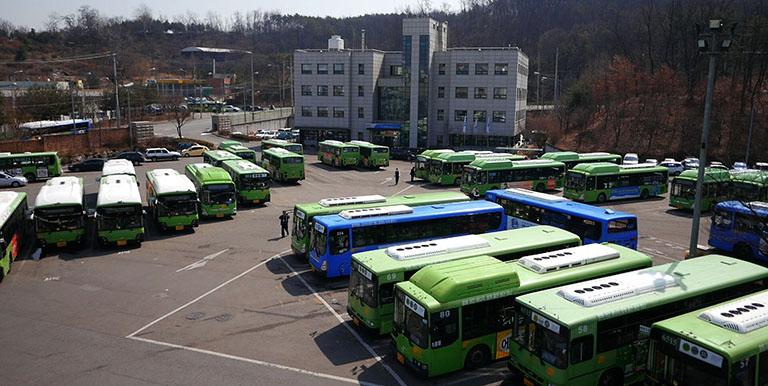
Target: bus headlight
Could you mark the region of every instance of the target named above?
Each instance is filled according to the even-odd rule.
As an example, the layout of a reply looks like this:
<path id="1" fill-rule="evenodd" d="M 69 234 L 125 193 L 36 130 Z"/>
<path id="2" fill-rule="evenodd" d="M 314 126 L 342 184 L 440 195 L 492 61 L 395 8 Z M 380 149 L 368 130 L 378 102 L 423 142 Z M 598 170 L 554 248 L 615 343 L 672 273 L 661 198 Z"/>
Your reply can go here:
<path id="1" fill-rule="evenodd" d="M 327 271 L 328 269 L 328 264 L 327 260 L 325 261 L 321 264 L 320 270 L 321 269 L 323 271 Z"/>

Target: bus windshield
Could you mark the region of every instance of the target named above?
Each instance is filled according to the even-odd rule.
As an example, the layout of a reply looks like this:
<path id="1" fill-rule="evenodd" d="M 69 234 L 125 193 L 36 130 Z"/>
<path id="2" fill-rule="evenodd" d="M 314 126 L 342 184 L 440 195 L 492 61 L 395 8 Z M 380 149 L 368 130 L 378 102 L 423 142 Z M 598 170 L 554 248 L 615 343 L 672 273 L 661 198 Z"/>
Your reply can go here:
<path id="1" fill-rule="evenodd" d="M 302 151 L 302 146 L 297 144 L 298 145 L 289 145 L 285 146 L 286 150 L 287 150 L 294 153 L 301 153 Z"/>
<path id="2" fill-rule="evenodd" d="M 163 216 L 170 216 L 191 215 L 197 213 L 197 200 L 195 194 L 177 194 L 179 195 L 162 196 L 158 198 L 157 203 L 158 215 Z"/>
<path id="3" fill-rule="evenodd" d="M 540 315 L 526 308 L 522 308 L 516 312 L 517 327 L 516 340 L 521 346 L 546 362 L 558 368 L 563 369 L 567 367 L 568 362 L 567 349 L 569 340 L 569 336 L 567 328 L 547 319 Z"/>
<path id="4" fill-rule="evenodd" d="M 418 314 L 413 308 L 423 311 L 420 314 L 425 314 L 423 307 L 405 295 L 398 291 L 395 301 L 394 312 L 394 329 L 401 331 L 412 342 L 418 346 L 426 349 L 428 346 L 428 322 L 426 318 Z M 406 297 L 411 307 L 406 305 Z"/>
<path id="5" fill-rule="evenodd" d="M 324 229 L 318 229 L 317 223 L 313 232 L 312 241 L 312 248 L 319 257 L 324 255 L 326 251 L 326 237 Z"/>
<path id="6" fill-rule="evenodd" d="M 566 178 L 565 183 L 565 187 L 569 189 L 573 189 L 578 191 L 582 191 L 586 189 L 586 179 L 587 179 L 585 175 L 581 173 L 572 172 L 568 172 Z"/>
<path id="7" fill-rule="evenodd" d="M 295 208 L 294 215 L 294 233 L 295 238 L 301 240 L 305 238 L 306 234 L 306 230 L 308 225 L 308 221 L 306 213 Z"/>
<path id="8" fill-rule="evenodd" d="M 239 180 L 239 184 L 238 188 L 241 190 L 245 190 L 264 189 L 269 187 L 270 181 L 269 177 L 263 173 L 257 174 L 246 174 L 240 175 Z"/>
<path id="9" fill-rule="evenodd" d="M 662 338 L 670 341 L 666 342 L 658 341 L 659 336 L 652 337 L 652 351 L 649 363 L 649 376 L 657 381 L 672 385 L 693 385 L 726 386 L 727 366 L 723 362 L 723 368 L 719 368 L 703 360 L 680 351 L 680 339 L 663 333 Z M 733 375 L 734 379 L 733 385 L 745 384 L 744 374 L 739 375 L 739 371 L 735 370 Z M 674 342 L 678 345 L 673 346 Z"/>
<path id="10" fill-rule="evenodd" d="M 463 175 L 463 184 L 470 185 L 479 184 L 484 183 L 481 181 L 482 173 L 484 172 L 469 168 L 465 168 Z"/>
<path id="11" fill-rule="evenodd" d="M 387 148 L 374 148 L 374 152 L 379 153 L 388 153 L 389 151 L 389 149 Z"/>
<path id="12" fill-rule="evenodd" d="M 370 274 L 370 279 L 360 272 L 356 263 L 353 260 L 349 283 L 350 294 L 355 297 L 359 298 L 361 302 L 371 307 L 378 307 L 378 288 L 375 276 Z"/>
<path id="13" fill-rule="evenodd" d="M 256 159 L 255 154 L 253 151 L 240 151 L 242 152 L 237 152 L 236 155 L 246 160 L 253 161 Z"/>
<path id="14" fill-rule="evenodd" d="M 694 181 L 688 180 L 674 179 L 671 189 L 671 195 L 687 199 L 694 199 L 695 195 L 695 188 L 696 182 Z"/>
<path id="15" fill-rule="evenodd" d="M 84 220 L 82 207 L 78 206 L 64 206 L 66 207 L 49 208 L 35 209 L 35 218 L 36 230 L 39 232 L 48 232 L 78 229 L 84 227 Z"/>
<path id="16" fill-rule="evenodd" d="M 235 191 L 233 185 L 229 184 L 213 184 L 205 186 L 203 194 L 203 202 L 207 204 L 230 204 L 234 202 L 235 198 Z"/>
<path id="17" fill-rule="evenodd" d="M 284 164 L 299 164 L 303 163 L 303 159 L 300 157 L 287 157 L 282 160 Z"/>
<path id="18" fill-rule="evenodd" d="M 355 147 L 345 147 L 344 149 L 343 147 L 343 152 L 346 153 L 355 153 L 359 152 L 359 149 Z"/>
<path id="19" fill-rule="evenodd" d="M 140 205 L 138 206 L 107 207 L 97 208 L 98 218 L 98 228 L 101 230 L 115 230 L 137 228 L 142 226 L 142 209 Z"/>

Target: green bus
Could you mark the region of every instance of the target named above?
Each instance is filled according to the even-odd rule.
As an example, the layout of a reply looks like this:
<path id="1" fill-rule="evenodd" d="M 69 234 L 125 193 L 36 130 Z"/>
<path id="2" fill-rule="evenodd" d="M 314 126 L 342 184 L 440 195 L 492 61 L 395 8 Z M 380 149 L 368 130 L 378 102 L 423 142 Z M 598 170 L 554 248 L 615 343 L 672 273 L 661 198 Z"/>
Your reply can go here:
<path id="1" fill-rule="evenodd" d="M 577 235 L 554 227 L 546 226 L 534 226 L 526 228 L 474 235 L 469 235 L 401 245 L 378 250 L 353 254 L 351 263 L 347 311 L 355 324 L 370 330 L 377 334 L 387 334 L 391 332 L 394 302 L 393 291 L 395 283 L 406 281 L 421 268 L 433 264 L 483 255 L 487 255 L 503 261 L 515 260 L 523 256 L 581 245 L 581 241 Z"/>
<path id="2" fill-rule="evenodd" d="M 495 258 L 484 256 L 429 266 L 417 272 L 409 281 L 395 284 L 394 322 L 392 335 L 396 348 L 398 362 L 411 368 L 421 375 L 431 377 L 462 369 L 473 369 L 484 365 L 491 361 L 507 358 L 514 352 L 509 349 L 515 322 L 515 299 L 527 293 L 588 279 L 650 267 L 652 263 L 651 258 L 634 250 L 612 244 L 590 244 L 582 246 L 527 256 L 517 261 L 503 262 Z"/>
<path id="3" fill-rule="evenodd" d="M 651 329 L 647 375 L 645 384 L 655 386 L 667 385 L 748 386 L 763 386 L 768 384 L 768 318 L 768 291 L 763 291 L 711 307 L 698 310 L 655 323 Z"/>
<path id="4" fill-rule="evenodd" d="M 668 189 L 668 178 L 669 168 L 649 164 L 627 165 L 618 165 L 610 163 L 589 163 L 576 165 L 566 173 L 565 182 L 564 197 L 578 201 L 587 202 L 597 202 L 601 203 L 610 200 L 629 198 L 637 198 L 646 199 L 650 196 L 658 196 L 666 193 Z"/>
<path id="5" fill-rule="evenodd" d="M 303 256 L 308 256 L 310 241 L 310 234 L 314 224 L 313 219 L 317 216 L 336 214 L 348 210 L 361 209 L 385 206 L 405 205 L 410 207 L 468 201 L 469 197 L 458 192 L 440 192 L 386 197 L 379 195 L 357 196 L 330 198 L 321 199 L 317 202 L 295 204 L 293 212 L 293 225 L 291 246 L 293 253 Z"/>
<path id="6" fill-rule="evenodd" d="M 255 151 L 250 149 L 243 145 L 233 145 L 226 148 L 225 150 L 245 160 L 252 162 L 256 162 L 257 158 Z"/>
<path id="7" fill-rule="evenodd" d="M 30 240 L 28 223 L 25 218 L 28 210 L 27 199 L 26 193 L 9 191 L 5 192 L 0 192 L 0 250 L 2 254 L 0 257 L 0 282 L 11 271 L 11 265 L 17 258 L 24 248 L 24 243 Z"/>
<path id="8" fill-rule="evenodd" d="M 212 217 L 221 218 L 236 215 L 237 211 L 236 189 L 231 177 L 224 169 L 204 163 L 194 163 L 186 166 L 185 171 L 185 175 L 193 182 L 200 202 L 199 209 L 201 217 Z"/>
<path id="9" fill-rule="evenodd" d="M 299 154 L 294 153 L 282 148 L 271 148 L 262 152 L 262 167 L 270 173 L 273 180 L 289 182 L 296 182 L 305 179 L 304 156 Z"/>
<path id="10" fill-rule="evenodd" d="M 86 208 L 84 198 L 84 186 L 82 177 L 63 176 L 50 179 L 42 186 L 36 197 L 35 206 L 32 216 L 38 245 L 43 249 L 50 246 L 63 247 L 70 245 L 82 245 L 85 236 Z"/>
<path id="11" fill-rule="evenodd" d="M 0 154 L 0 170 L 15 176 L 24 176 L 28 181 L 32 182 L 62 175 L 61 161 L 58 156 L 57 152 L 36 152 L 34 153 L 20 153 L 12 154 L 6 153 Z"/>
<path id="12" fill-rule="evenodd" d="M 561 188 L 563 184 L 563 177 L 565 173 L 565 166 L 562 162 L 549 160 L 524 160 L 514 161 L 503 158 L 479 158 L 464 167 L 460 189 L 464 193 L 474 197 L 483 196 L 488 190 L 513 187 L 530 189 L 539 192 Z"/>
<path id="13" fill-rule="evenodd" d="M 272 148 L 282 148 L 287 150 L 293 153 L 303 155 L 303 148 L 302 144 L 288 141 L 280 139 L 271 139 L 262 141 L 261 150 L 263 151 Z"/>
<path id="14" fill-rule="evenodd" d="M 429 177 L 430 163 L 434 158 L 441 154 L 448 153 L 454 153 L 454 151 L 450 149 L 434 149 L 432 150 L 425 150 L 420 154 L 416 156 L 414 168 L 415 168 L 415 178 L 424 180 L 428 180 Z"/>
<path id="15" fill-rule="evenodd" d="M 199 221 L 198 208 L 198 197 L 195 186 L 189 178 L 173 169 L 156 169 L 146 172 L 146 195 L 150 214 L 162 231 L 172 230 L 178 231 L 198 226 Z"/>
<path id="16" fill-rule="evenodd" d="M 768 202 L 768 171 L 758 170 L 747 170 L 745 171 L 733 172 L 731 179 L 731 199 L 738 200 L 744 202 L 750 202 L 755 201 Z"/>
<path id="17" fill-rule="evenodd" d="M 658 321 L 752 292 L 763 286 L 764 279 L 768 279 L 768 269 L 746 261 L 719 255 L 707 255 L 695 258 L 537 292 L 517 298 L 514 339 L 511 343 L 509 367 L 516 378 L 522 378 L 524 384 L 581 386 L 592 385 L 614 386 L 634 383 L 644 380 L 651 326 Z"/>
<path id="18" fill-rule="evenodd" d="M 229 173 L 236 187 L 237 191 L 238 203 L 245 204 L 262 204 L 270 201 L 270 173 L 261 167 L 245 160 L 229 160 L 223 162 L 221 167 Z"/>
<path id="19" fill-rule="evenodd" d="M 512 160 L 524 160 L 524 156 L 505 153 L 494 153 L 487 151 L 463 151 L 452 153 L 444 153 L 436 155 L 432 160 L 430 164 L 429 181 L 434 184 L 445 185 L 459 185 L 461 182 L 461 177 L 465 167 L 477 159 L 490 159 L 494 158 Z"/>
<path id="20" fill-rule="evenodd" d="M 708 211 L 714 207 L 718 202 L 728 200 L 731 186 L 731 175 L 728 170 L 706 168 L 704 176 L 703 185 L 701 207 L 701 211 Z M 696 185 L 698 178 L 698 169 L 684 170 L 681 174 L 672 179 L 670 192 L 669 205 L 676 208 L 690 210 L 694 208 Z"/>
<path id="21" fill-rule="evenodd" d="M 145 235 L 144 212 L 141 198 L 135 176 L 120 174 L 101 176 L 97 200 L 95 217 L 96 223 L 97 242 L 102 246 L 114 243 L 118 246 L 125 246 L 130 242 L 140 245 Z"/>
<path id="22" fill-rule="evenodd" d="M 358 146 L 360 155 L 359 165 L 368 168 L 376 168 L 389 166 L 389 162 L 390 158 L 389 153 L 389 148 L 385 146 L 373 144 L 365 141 L 354 140 L 347 143 Z"/>
<path id="23" fill-rule="evenodd" d="M 358 145 L 346 144 L 340 141 L 332 140 L 326 140 L 319 143 L 317 156 L 319 161 L 325 164 L 337 167 L 356 167 L 360 160 L 360 154 Z"/>
<path id="24" fill-rule="evenodd" d="M 204 162 L 216 167 L 220 167 L 223 162 L 229 160 L 238 160 L 242 159 L 242 158 L 228 151 L 224 150 L 208 150 L 203 153 L 203 160 Z"/>
<path id="25" fill-rule="evenodd" d="M 584 163 L 607 162 L 618 164 L 622 163 L 622 156 L 615 154 L 604 152 L 578 153 L 567 151 L 563 151 L 561 152 L 551 152 L 543 154 L 540 158 L 549 160 L 562 162 L 565 164 L 566 170 L 572 169 L 575 165 Z"/>

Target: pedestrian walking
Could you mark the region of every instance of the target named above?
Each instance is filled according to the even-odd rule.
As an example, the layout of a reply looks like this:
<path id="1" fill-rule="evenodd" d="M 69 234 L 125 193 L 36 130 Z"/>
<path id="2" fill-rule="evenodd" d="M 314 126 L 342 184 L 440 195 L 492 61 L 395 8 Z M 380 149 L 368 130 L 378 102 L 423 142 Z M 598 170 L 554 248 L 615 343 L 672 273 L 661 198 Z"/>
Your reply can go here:
<path id="1" fill-rule="evenodd" d="M 394 175 L 395 181 L 395 185 L 397 185 L 399 183 L 400 173 L 398 168 L 396 168 Z"/>
<path id="2" fill-rule="evenodd" d="M 290 216 L 287 211 L 283 211 L 282 215 L 280 216 L 279 217 L 281 229 L 281 238 L 282 238 L 286 237 L 289 233 L 288 226 Z"/>
<path id="3" fill-rule="evenodd" d="M 413 182 L 414 182 L 416 172 L 415 171 L 415 166 L 411 168 L 410 173 L 410 181 Z"/>

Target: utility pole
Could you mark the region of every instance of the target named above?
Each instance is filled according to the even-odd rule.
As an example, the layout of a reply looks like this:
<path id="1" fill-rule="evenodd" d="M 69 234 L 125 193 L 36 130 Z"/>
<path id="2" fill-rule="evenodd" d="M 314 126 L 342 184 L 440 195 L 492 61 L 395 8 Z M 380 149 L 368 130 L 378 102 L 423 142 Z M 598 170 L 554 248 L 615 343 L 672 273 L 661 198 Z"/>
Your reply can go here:
<path id="1" fill-rule="evenodd" d="M 541 79 L 541 54 L 539 50 L 537 57 L 537 70 L 535 74 L 537 75 L 537 85 L 536 102 L 537 106 L 542 104 L 541 103 L 540 97 Z"/>
<path id="2" fill-rule="evenodd" d="M 253 116 L 255 110 L 254 87 L 254 75 L 255 77 L 254 68 L 254 59 L 253 52 L 249 50 L 250 56 L 250 69 L 251 91 L 251 115 Z"/>
<path id="3" fill-rule="evenodd" d="M 116 118 L 117 128 L 121 127 L 120 126 L 120 116 L 119 93 L 119 85 L 117 77 L 116 57 L 116 53 L 112 53 L 113 63 L 113 76 L 115 86 Z M 131 131 L 129 130 L 130 143 L 132 144 L 133 140 Z"/>
<path id="4" fill-rule="evenodd" d="M 747 145 L 745 159 L 745 163 L 749 168 L 749 159 L 751 147 L 752 132 L 753 130 L 755 111 L 755 99 L 753 95 L 751 107 L 750 118 L 749 128 L 748 132 Z M 759 93 L 758 96 L 759 98 Z"/>
<path id="5" fill-rule="evenodd" d="M 74 94 L 73 94 L 75 86 L 75 82 L 71 81 L 70 82 L 70 86 L 71 106 L 72 104 L 71 112 L 72 126 L 73 134 L 76 133 L 76 129 L 75 112 L 74 114 L 75 108 L 75 103 Z"/>
<path id="6" fill-rule="evenodd" d="M 715 79 L 716 65 L 716 60 L 719 55 L 730 47 L 732 40 L 733 28 L 731 32 L 731 38 L 724 39 L 721 43 L 718 39 L 718 34 L 722 27 L 722 20 L 709 20 L 709 33 L 700 35 L 700 38 L 697 43 L 700 51 L 709 56 L 707 87 L 700 151 L 699 160 L 698 175 L 696 185 L 694 208 L 688 258 L 696 257 L 698 253 L 698 241 L 701 211 L 701 202 L 703 187 L 704 173 L 706 164 L 709 130 L 710 132 L 710 118 L 712 107 L 712 97 Z"/>
<path id="7" fill-rule="evenodd" d="M 559 77 L 558 73 L 559 55 L 559 47 L 556 47 L 556 55 L 554 79 L 554 101 L 556 114 L 559 113 L 559 94 L 558 96 L 559 88 Z"/>

